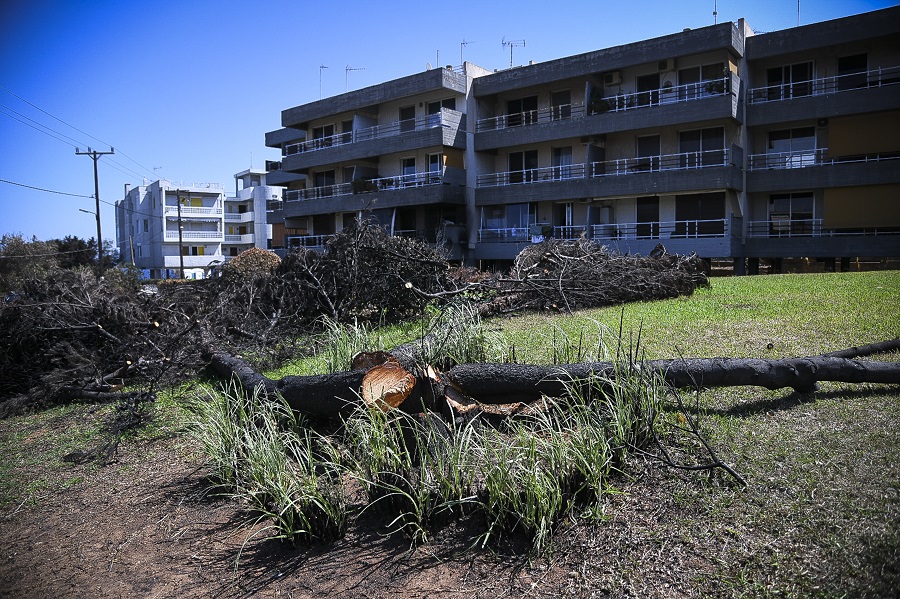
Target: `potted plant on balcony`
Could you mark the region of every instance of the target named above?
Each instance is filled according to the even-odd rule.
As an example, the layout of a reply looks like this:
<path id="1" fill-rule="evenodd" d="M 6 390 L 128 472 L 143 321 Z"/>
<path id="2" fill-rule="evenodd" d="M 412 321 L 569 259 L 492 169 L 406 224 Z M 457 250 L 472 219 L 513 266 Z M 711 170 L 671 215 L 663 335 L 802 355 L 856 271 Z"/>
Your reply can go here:
<path id="1" fill-rule="evenodd" d="M 710 80 L 705 83 L 706 92 L 712 95 L 719 95 L 725 93 L 726 89 L 726 79 L 728 75 L 728 69 L 723 69 L 722 77 L 718 79 Z"/>

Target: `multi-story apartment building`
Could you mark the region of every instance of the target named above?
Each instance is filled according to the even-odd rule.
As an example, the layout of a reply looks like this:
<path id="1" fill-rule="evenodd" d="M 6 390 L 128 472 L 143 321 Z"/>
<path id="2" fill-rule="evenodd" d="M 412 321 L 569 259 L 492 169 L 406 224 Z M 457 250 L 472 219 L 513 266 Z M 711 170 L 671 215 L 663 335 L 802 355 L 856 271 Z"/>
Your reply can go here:
<path id="1" fill-rule="evenodd" d="M 271 238 L 271 227 L 266 220 L 266 202 L 281 199 L 281 188 L 266 185 L 266 171 L 249 169 L 235 175 L 236 187 L 235 197 L 226 197 L 222 185 L 217 183 L 192 184 L 175 184 L 165 179 L 133 188 L 126 184 L 125 197 L 116 203 L 117 242 L 120 254 L 126 262 L 132 263 L 150 278 L 202 278 L 233 256 L 250 247 L 268 248 Z"/>
<path id="2" fill-rule="evenodd" d="M 266 134 L 266 145 L 282 149 L 282 161 L 270 164 L 270 176 L 289 184 L 284 203 L 269 217 L 284 225 L 284 246 L 317 246 L 361 211 L 369 211 L 395 235 L 415 235 L 445 243 L 453 257 L 484 263 L 510 261 L 523 247 L 546 237 L 591 239 L 620 252 L 647 253 L 661 241 L 669 251 L 734 260 L 735 272 L 756 271 L 760 258 L 809 257 L 833 262 L 837 257 L 900 256 L 900 93 L 900 7 L 755 36 L 743 20 L 492 73 L 473 64 L 429 71 L 282 111 L 282 129 Z"/>

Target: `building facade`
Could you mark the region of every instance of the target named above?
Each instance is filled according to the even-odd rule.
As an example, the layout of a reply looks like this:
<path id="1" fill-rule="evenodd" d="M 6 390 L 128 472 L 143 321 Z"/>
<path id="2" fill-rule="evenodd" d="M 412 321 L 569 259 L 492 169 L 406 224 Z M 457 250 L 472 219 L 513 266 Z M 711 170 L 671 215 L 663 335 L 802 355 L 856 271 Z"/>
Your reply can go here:
<path id="1" fill-rule="evenodd" d="M 249 169 L 235 175 L 236 188 L 234 197 L 227 197 L 221 183 L 175 184 L 164 179 L 133 188 L 126 186 L 125 197 L 116 203 L 117 244 L 124 261 L 135 265 L 149 278 L 204 278 L 232 257 L 251 247 L 269 248 L 272 228 L 266 221 L 266 202 L 281 200 L 281 187 L 266 185 L 266 172 L 261 169 Z"/>
<path id="2" fill-rule="evenodd" d="M 900 256 L 900 7 L 755 36 L 745 21 L 725 23 L 555 60 L 492 72 L 466 62 L 462 67 L 432 70 L 282 111 L 282 129 L 266 134 L 266 145 L 281 149 L 281 161 L 268 164 L 270 178 L 289 186 L 283 201 L 270 214 L 280 247 L 317 247 L 358 214 L 371 214 L 394 235 L 411 235 L 446 245 L 452 258 L 483 264 L 509 262 L 525 246 L 545 238 L 587 238 L 621 252 L 646 254 L 661 241 L 669 251 L 735 261 L 735 272 L 755 271 L 761 258 L 809 257 L 824 260 Z"/>

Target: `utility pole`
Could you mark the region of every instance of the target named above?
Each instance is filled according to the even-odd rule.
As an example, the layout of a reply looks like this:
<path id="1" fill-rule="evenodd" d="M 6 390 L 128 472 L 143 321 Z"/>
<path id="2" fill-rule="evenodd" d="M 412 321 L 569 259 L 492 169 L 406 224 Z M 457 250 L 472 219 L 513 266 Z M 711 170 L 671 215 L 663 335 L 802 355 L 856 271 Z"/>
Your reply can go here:
<path id="1" fill-rule="evenodd" d="M 103 245 L 101 231 L 100 204 L 99 195 L 98 170 L 97 162 L 102 155 L 114 154 L 114 148 L 111 147 L 109 152 L 96 151 L 89 147 L 86 152 L 82 152 L 80 148 L 76 148 L 76 155 L 89 155 L 93 160 L 93 167 L 95 191 L 95 203 L 96 211 L 95 211 L 97 230 L 98 258 L 98 280 L 102 278 L 103 270 Z"/>
<path id="2" fill-rule="evenodd" d="M 178 228 L 179 250 L 180 272 L 180 278 L 184 280 L 184 254 L 182 242 L 182 231 L 181 208 L 181 189 L 176 190 L 177 198 L 177 216 Z"/>

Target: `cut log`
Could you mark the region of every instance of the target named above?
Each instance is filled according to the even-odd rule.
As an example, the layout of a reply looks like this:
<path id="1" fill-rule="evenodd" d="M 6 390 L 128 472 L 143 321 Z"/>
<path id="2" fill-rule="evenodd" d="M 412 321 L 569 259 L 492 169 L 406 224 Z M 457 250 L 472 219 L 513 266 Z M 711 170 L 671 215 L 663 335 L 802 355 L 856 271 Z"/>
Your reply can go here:
<path id="1" fill-rule="evenodd" d="M 285 377 L 279 380 L 272 380 L 258 373 L 241 358 L 222 353 L 213 353 L 209 357 L 211 367 L 223 377 L 237 379 L 246 391 L 261 387 L 266 393 L 282 395 L 294 410 L 309 416 L 324 418 L 350 414 L 363 397 L 369 405 L 400 407 L 407 411 L 419 411 L 424 407 L 442 410 L 454 417 L 479 412 L 479 405 L 523 405 L 545 396 L 560 397 L 566 394 L 566 383 L 596 377 L 611 379 L 617 375 L 617 366 L 609 361 L 548 366 L 486 363 L 456 365 L 443 374 L 428 366 L 407 368 L 388 357 L 386 362 L 378 364 L 385 354 L 375 358 L 369 357 L 356 363 L 376 364 L 368 368 L 325 375 Z M 733 358 L 704 358 L 642 361 L 634 364 L 636 368 L 656 373 L 673 388 L 703 388 L 737 386 L 757 386 L 769 389 L 791 388 L 804 393 L 815 391 L 818 382 L 900 384 L 900 362 L 862 361 L 826 355 L 776 360 Z"/>
<path id="2" fill-rule="evenodd" d="M 367 371 L 362 382 L 361 396 L 366 405 L 386 411 L 400 406 L 409 396 L 417 382 L 415 376 L 395 361 L 391 360 L 379 365 L 374 366 Z"/>
<path id="3" fill-rule="evenodd" d="M 817 381 L 900 384 L 900 363 L 863 361 L 824 356 L 776 360 L 729 358 L 704 358 L 644 361 L 638 364 L 641 369 L 659 373 L 666 383 L 676 388 L 700 388 L 738 386 L 758 386 L 773 390 L 788 387 L 800 392 L 809 392 L 815 389 Z M 592 376 L 609 377 L 616 376 L 616 366 L 608 361 L 550 366 L 539 366 L 515 364 L 467 364 L 455 366 L 444 374 L 445 378 L 465 394 L 482 403 L 509 403 L 515 401 L 533 401 L 543 396 L 558 397 L 565 393 L 565 382 L 575 380 L 582 380 Z"/>

